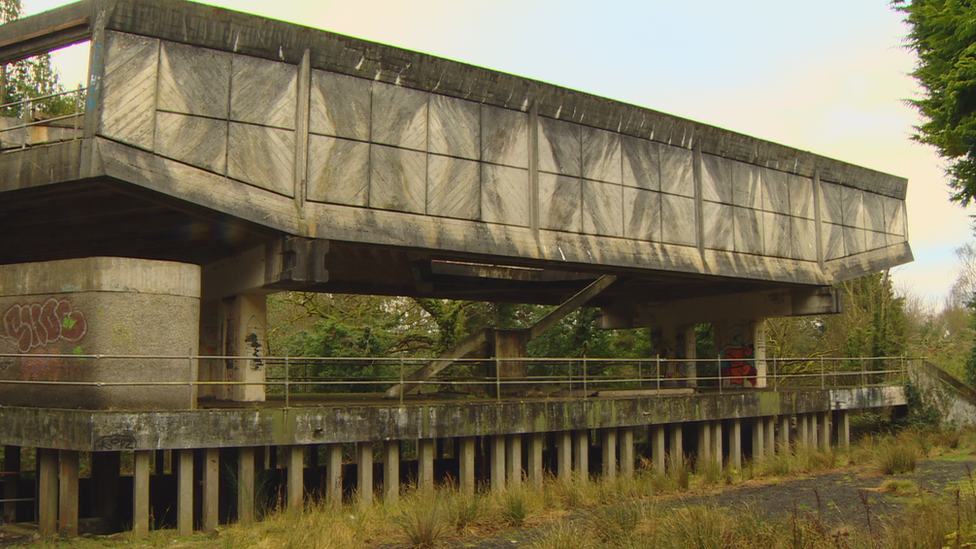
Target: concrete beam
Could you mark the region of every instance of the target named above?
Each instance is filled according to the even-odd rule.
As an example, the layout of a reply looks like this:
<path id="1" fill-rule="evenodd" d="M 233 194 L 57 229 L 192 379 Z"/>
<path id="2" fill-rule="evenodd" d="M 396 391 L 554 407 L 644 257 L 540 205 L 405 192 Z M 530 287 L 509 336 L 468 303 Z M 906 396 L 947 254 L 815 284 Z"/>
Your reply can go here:
<path id="1" fill-rule="evenodd" d="M 0 64 L 12 63 L 33 56 L 49 52 L 90 39 L 91 35 L 90 21 L 93 5 L 92 1 L 81 1 L 4 24 L 0 30 Z"/>

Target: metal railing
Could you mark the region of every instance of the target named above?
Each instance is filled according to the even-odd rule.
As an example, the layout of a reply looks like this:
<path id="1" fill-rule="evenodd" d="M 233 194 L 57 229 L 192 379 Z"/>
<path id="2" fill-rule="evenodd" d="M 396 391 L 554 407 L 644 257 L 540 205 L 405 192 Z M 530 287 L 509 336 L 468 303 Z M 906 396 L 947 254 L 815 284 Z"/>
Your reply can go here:
<path id="1" fill-rule="evenodd" d="M 268 396 L 284 398 L 288 406 L 291 399 L 318 395 L 377 394 L 399 386 L 427 396 L 435 394 L 445 398 L 499 398 L 510 393 L 542 397 L 584 397 L 610 395 L 620 391 L 645 393 L 683 391 L 712 392 L 903 385 L 913 362 L 925 359 L 917 357 L 845 358 L 768 358 L 764 360 L 696 359 L 499 358 L 451 360 L 451 365 L 429 379 L 411 379 L 411 374 L 437 358 L 357 358 L 100 355 L 0 354 L 0 385 L 97 387 L 191 387 L 224 392 L 240 386 L 263 386 Z M 98 370 L 117 361 L 152 361 L 166 368 L 132 368 L 139 374 L 120 375 L 121 369 L 112 369 L 113 380 L 101 379 Z M 178 379 L 140 379 L 149 370 L 164 371 Z M 204 377 L 219 377 L 223 379 L 200 379 L 200 371 L 205 371 Z M 400 401 L 407 391 L 398 391 Z M 746 370 L 748 375 L 731 374 Z"/>
<path id="2" fill-rule="evenodd" d="M 82 136 L 80 121 L 85 113 L 85 96 L 88 88 L 76 88 L 78 89 L 35 97 L 29 97 L 22 100 L 8 103 L 0 104 L 0 113 L 5 113 L 12 109 L 20 107 L 20 123 L 7 127 L 0 128 L 0 146 L 5 149 L 16 148 L 25 148 L 30 145 L 55 141 L 64 141 L 78 139 Z M 35 119 L 35 115 L 39 105 L 52 99 L 72 96 L 71 102 L 73 109 L 71 114 L 62 115 L 41 119 Z M 45 126 L 60 130 L 69 135 L 53 139 L 45 139 L 33 142 L 29 127 Z M 10 138 L 10 133 L 19 130 L 24 130 L 20 140 Z M 57 124 L 71 119 L 73 124 Z"/>

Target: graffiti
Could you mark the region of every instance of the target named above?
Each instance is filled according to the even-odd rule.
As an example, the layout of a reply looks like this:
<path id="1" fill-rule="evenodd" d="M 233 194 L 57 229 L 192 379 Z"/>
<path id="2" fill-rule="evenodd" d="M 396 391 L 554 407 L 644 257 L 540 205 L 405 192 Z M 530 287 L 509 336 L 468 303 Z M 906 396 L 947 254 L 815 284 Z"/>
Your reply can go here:
<path id="1" fill-rule="evenodd" d="M 259 334 L 264 334 L 264 327 L 253 314 L 246 325 L 247 334 L 244 341 L 247 349 L 247 356 L 257 358 L 250 361 L 250 368 L 257 371 L 262 369 L 264 365 L 262 359 L 260 361 L 262 345 Z"/>
<path id="2" fill-rule="evenodd" d="M 107 451 L 132 450 L 136 450 L 136 441 L 134 436 L 128 435 L 115 434 L 100 437 L 95 441 L 94 448 L 95 451 Z"/>
<path id="3" fill-rule="evenodd" d="M 83 312 L 73 308 L 69 299 L 52 297 L 41 303 L 15 304 L 8 308 L 3 317 L 3 326 L 6 336 L 16 341 L 18 353 L 27 353 L 35 349 L 62 341 L 73 343 L 81 341 L 87 333 L 87 321 Z"/>
<path id="4" fill-rule="evenodd" d="M 721 352 L 722 359 L 721 366 L 721 378 L 730 385 L 737 385 L 744 386 L 746 382 L 755 387 L 756 382 L 757 370 L 755 366 L 755 351 L 753 343 L 746 343 L 746 335 L 748 327 L 737 325 L 729 329 L 729 343 Z"/>

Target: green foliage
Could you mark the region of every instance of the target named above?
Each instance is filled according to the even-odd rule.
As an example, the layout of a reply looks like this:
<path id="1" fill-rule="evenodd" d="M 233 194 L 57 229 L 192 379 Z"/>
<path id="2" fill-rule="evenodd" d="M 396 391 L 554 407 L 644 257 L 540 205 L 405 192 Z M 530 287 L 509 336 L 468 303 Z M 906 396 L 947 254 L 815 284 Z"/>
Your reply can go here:
<path id="1" fill-rule="evenodd" d="M 908 46 L 917 54 L 918 62 L 912 75 L 923 90 L 921 97 L 907 101 L 918 109 L 924 119 L 923 123 L 915 128 L 914 140 L 934 146 L 942 157 L 950 162 L 947 168 L 948 184 L 954 190 L 951 199 L 968 205 L 976 195 L 976 12 L 968 0 L 893 0 L 895 9 L 905 14 L 905 21 L 909 27 Z"/>

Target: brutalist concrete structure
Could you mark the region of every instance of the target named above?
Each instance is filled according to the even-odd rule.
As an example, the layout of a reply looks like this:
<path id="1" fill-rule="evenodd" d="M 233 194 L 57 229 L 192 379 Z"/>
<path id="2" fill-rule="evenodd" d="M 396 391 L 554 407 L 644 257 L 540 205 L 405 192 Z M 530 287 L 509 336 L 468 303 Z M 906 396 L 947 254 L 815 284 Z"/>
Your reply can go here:
<path id="1" fill-rule="evenodd" d="M 5 312 L 0 348 L 8 351 L 0 377 L 0 442 L 7 444 L 7 467 L 18 473 L 21 447 L 37 448 L 37 507 L 41 533 L 77 533 L 80 515 L 146 532 L 150 510 L 151 456 L 168 451 L 179 529 L 193 529 L 195 496 L 203 499 L 197 522 L 210 531 L 221 517 L 252 517 L 254 469 L 263 448 L 280 446 L 290 504 L 302 504 L 305 471 L 318 468 L 319 446 L 325 447 L 326 498 L 342 498 L 342 443 L 357 446 L 356 483 L 361 498 L 372 498 L 374 444 L 382 445 L 384 495 L 396 498 L 401 476 L 399 441 L 417 440 L 416 478 L 423 487 L 434 481 L 434 460 L 449 455 L 462 489 L 475 489 L 476 447 L 485 448 L 491 486 L 541 479 L 545 463 L 560 476 L 590 472 L 591 436 L 600 449 L 597 468 L 608 475 L 632 473 L 635 430 L 648 432 L 655 461 L 663 467 L 665 451 L 683 455 L 685 422 L 696 427 L 700 456 L 734 461 L 774 449 L 774 431 L 788 447 L 794 415 L 803 441 L 845 439 L 847 410 L 904 404 L 901 388 L 875 386 L 782 392 L 767 384 L 762 320 L 770 317 L 839 312 L 840 301 L 833 284 L 911 261 L 904 204 L 907 180 L 670 115 L 506 74 L 304 27 L 177 0 L 86 0 L 0 27 L 0 61 L 9 62 L 72 43 L 90 41 L 90 76 L 83 121 L 77 130 L 27 131 L 5 123 L 16 134 L 0 155 L 0 305 Z M 316 291 L 599 306 L 603 328 L 652 326 L 659 335 L 659 355 L 666 359 L 694 359 L 694 324 L 713 322 L 719 347 L 736 360 L 749 348 L 750 388 L 728 394 L 639 395 L 586 398 L 507 398 L 486 402 L 384 401 L 291 408 L 265 394 L 266 294 L 285 289 Z M 78 456 L 90 452 L 94 484 L 104 497 L 131 494 L 125 509 L 79 507 Z M 41 367 L 42 354 L 120 354 L 121 371 L 63 356 L 67 367 Z M 238 469 L 237 501 L 221 515 L 219 462 L 230 459 Z M 481 338 L 462 351 L 521 357 L 527 337 L 508 334 L 512 349 Z M 133 452 L 134 474 L 119 481 L 120 452 Z M 4 482 L 8 500 L 15 500 L 24 483 Z M 693 384 L 694 369 L 670 372 Z M 90 384 L 80 387 L 43 384 L 73 380 Z M 434 440 L 452 440 L 449 451 L 438 450 Z M 193 470 L 203 470 L 196 496 Z"/>

